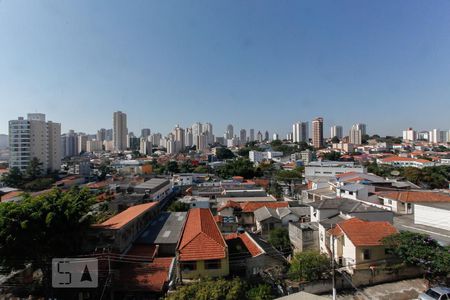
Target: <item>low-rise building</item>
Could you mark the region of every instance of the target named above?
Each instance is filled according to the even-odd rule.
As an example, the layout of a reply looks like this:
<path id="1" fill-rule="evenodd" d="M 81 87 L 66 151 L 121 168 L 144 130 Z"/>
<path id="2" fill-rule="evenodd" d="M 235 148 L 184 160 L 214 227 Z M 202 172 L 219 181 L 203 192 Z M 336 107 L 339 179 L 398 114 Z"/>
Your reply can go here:
<path id="1" fill-rule="evenodd" d="M 162 178 L 153 178 L 140 184 L 134 187 L 134 192 L 140 194 L 145 194 L 149 196 L 149 199 L 156 201 L 159 201 L 165 198 L 169 194 L 170 194 L 172 190 L 172 186 L 169 180 Z"/>
<path id="2" fill-rule="evenodd" d="M 416 224 L 423 225 L 450 231 L 450 202 L 446 202 L 442 203 L 418 203 L 414 204 L 414 223 Z"/>
<path id="3" fill-rule="evenodd" d="M 431 167 L 435 165 L 435 162 L 423 159 L 418 159 L 406 157 L 394 156 L 389 156 L 389 157 L 377 159 L 377 164 L 390 165 L 396 167 L 417 167 L 415 168 Z"/>
<path id="4" fill-rule="evenodd" d="M 337 175 L 346 173 L 351 172 L 366 173 L 366 168 L 362 166 L 357 165 L 353 162 L 326 161 L 318 161 L 316 162 L 310 162 L 305 168 L 305 175 L 306 179 L 310 178 L 319 177 L 334 177 Z"/>
<path id="5" fill-rule="evenodd" d="M 379 265 L 388 262 L 388 259 L 393 257 L 386 251 L 386 247 L 382 244 L 382 239 L 391 235 L 397 233 L 397 229 L 388 222 L 384 222 L 364 221 L 357 218 L 353 218 L 337 223 L 336 226 L 328 231 L 329 237 L 329 244 L 324 247 L 330 249 L 328 255 L 334 253 L 334 259 L 339 265 L 344 266 L 349 273 L 353 273 L 356 269 L 366 269 L 372 266 Z"/>
<path id="6" fill-rule="evenodd" d="M 229 275 L 229 263 L 228 248 L 222 235 L 216 223 L 210 210 L 201 208 L 195 208 L 189 210 L 185 224 L 182 233 L 181 239 L 177 247 L 177 259 L 179 263 L 178 270 L 178 276 L 180 280 L 187 279 L 192 279 L 200 277 L 220 277 Z"/>
<path id="7" fill-rule="evenodd" d="M 119 253 L 123 253 L 131 244 L 154 217 L 158 215 L 159 211 L 159 208 L 156 202 L 151 202 L 130 207 L 116 215 L 101 223 L 92 225 L 92 230 L 89 235 L 89 241 L 87 247 L 94 248 L 108 248 Z"/>
<path id="8" fill-rule="evenodd" d="M 414 204 L 448 203 L 450 203 L 450 194 L 440 192 L 426 191 L 387 191 L 385 192 L 379 192 L 378 195 L 382 202 L 382 203 L 387 209 L 399 214 L 414 214 Z"/>
<path id="9" fill-rule="evenodd" d="M 318 224 L 314 222 L 300 223 L 289 223 L 288 228 L 290 241 L 292 246 L 293 246 L 294 252 L 301 252 L 309 250 L 319 250 L 319 231 Z"/>
<path id="10" fill-rule="evenodd" d="M 289 223 L 300 222 L 298 221 L 305 222 L 309 221 L 309 215 L 310 211 L 309 207 L 284 207 L 272 208 L 265 206 L 255 210 L 254 214 L 256 225 L 256 230 L 262 235 L 267 236 L 271 230 L 281 227 L 287 227 Z"/>

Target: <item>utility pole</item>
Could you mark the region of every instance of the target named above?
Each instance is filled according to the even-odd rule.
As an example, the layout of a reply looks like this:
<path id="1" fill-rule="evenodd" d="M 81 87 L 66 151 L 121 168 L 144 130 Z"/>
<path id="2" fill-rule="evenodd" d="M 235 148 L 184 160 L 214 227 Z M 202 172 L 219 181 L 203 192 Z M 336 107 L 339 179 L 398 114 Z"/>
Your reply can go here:
<path id="1" fill-rule="evenodd" d="M 335 253 L 334 240 L 335 240 L 333 235 L 331 235 L 332 241 L 332 259 L 331 263 L 332 267 L 332 286 L 333 300 L 336 300 L 336 290 L 335 273 Z"/>

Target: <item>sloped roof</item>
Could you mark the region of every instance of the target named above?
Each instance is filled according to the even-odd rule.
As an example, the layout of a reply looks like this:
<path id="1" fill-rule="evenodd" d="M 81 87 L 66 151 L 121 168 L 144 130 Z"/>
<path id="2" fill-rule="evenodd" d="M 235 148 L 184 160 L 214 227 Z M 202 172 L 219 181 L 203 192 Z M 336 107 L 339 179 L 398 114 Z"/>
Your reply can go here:
<path id="1" fill-rule="evenodd" d="M 130 222 L 153 207 L 157 205 L 157 201 L 148 203 L 137 205 L 130 207 L 118 214 L 114 216 L 100 224 L 94 224 L 93 227 L 100 227 L 111 229 L 119 229 Z"/>
<path id="2" fill-rule="evenodd" d="M 225 235 L 225 240 L 227 241 L 235 239 L 240 239 L 253 257 L 257 256 L 264 253 L 263 249 L 259 247 L 253 239 L 246 232 L 241 234 L 235 233 Z"/>
<path id="3" fill-rule="evenodd" d="M 379 197 L 386 198 L 403 202 L 417 203 L 424 202 L 430 203 L 437 202 L 450 202 L 450 195 L 448 194 L 438 192 L 426 191 L 387 191 L 385 192 L 381 192 L 377 193 Z"/>
<path id="4" fill-rule="evenodd" d="M 241 205 L 243 213 L 244 212 L 253 212 L 258 209 L 262 207 L 272 208 L 287 207 L 288 207 L 288 202 L 284 201 L 278 201 L 274 202 L 254 202 L 242 203 Z"/>
<path id="5" fill-rule="evenodd" d="M 355 246 L 377 246 L 382 245 L 381 240 L 386 237 L 390 235 L 394 234 L 398 232 L 396 228 L 388 222 L 382 221 L 364 221 L 360 219 L 356 218 L 352 218 L 341 222 L 337 224 L 335 228 L 328 230 L 334 236 L 339 236 L 345 234 L 351 241 Z"/>
<path id="6" fill-rule="evenodd" d="M 210 210 L 203 208 L 194 208 L 189 210 L 187 218 L 178 247 L 180 261 L 206 260 L 211 259 L 221 259 L 227 256 L 226 244 L 222 235 L 216 223 Z"/>

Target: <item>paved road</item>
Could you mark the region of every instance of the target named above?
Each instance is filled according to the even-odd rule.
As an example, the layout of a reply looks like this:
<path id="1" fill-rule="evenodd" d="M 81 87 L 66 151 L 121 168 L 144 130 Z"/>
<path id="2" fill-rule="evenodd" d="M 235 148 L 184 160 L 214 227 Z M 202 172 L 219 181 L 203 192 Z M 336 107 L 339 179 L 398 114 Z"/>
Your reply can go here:
<path id="1" fill-rule="evenodd" d="M 394 226 L 400 231 L 410 231 L 429 235 L 433 238 L 438 241 L 443 245 L 450 246 L 450 231 L 423 225 L 414 224 L 414 220 L 412 215 L 404 215 L 400 216 L 394 217 Z"/>

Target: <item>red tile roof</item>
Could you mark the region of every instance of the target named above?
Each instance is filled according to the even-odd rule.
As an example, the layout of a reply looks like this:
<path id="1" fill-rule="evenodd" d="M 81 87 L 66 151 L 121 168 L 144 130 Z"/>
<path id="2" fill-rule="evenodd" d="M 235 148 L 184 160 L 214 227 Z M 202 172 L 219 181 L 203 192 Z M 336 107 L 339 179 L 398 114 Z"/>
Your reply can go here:
<path id="1" fill-rule="evenodd" d="M 0 202 L 3 201 L 4 201 L 17 197 L 21 196 L 24 192 L 22 191 L 15 191 L 8 193 L 0 197 Z"/>
<path id="2" fill-rule="evenodd" d="M 387 162 L 404 161 L 414 161 L 420 163 L 430 163 L 430 161 L 423 159 L 416 159 L 407 157 L 393 156 L 389 156 L 391 157 L 382 158 L 381 161 L 383 162 Z"/>
<path id="3" fill-rule="evenodd" d="M 273 208 L 288 207 L 288 202 L 284 201 L 278 201 L 276 202 L 251 202 L 241 203 L 242 212 L 253 212 L 258 209 L 262 207 Z"/>
<path id="4" fill-rule="evenodd" d="M 218 208 L 217 211 L 221 211 L 226 208 L 236 208 L 240 209 L 241 207 L 242 206 L 238 203 L 234 201 L 230 200 L 226 202 L 226 204 Z"/>
<path id="5" fill-rule="evenodd" d="M 147 259 L 152 260 L 156 257 L 158 250 L 159 246 L 157 245 L 137 244 L 133 244 L 133 245 L 130 249 L 126 254 L 127 258 L 134 259 Z"/>
<path id="6" fill-rule="evenodd" d="M 119 276 L 114 278 L 114 287 L 121 291 L 135 291 L 158 292 L 163 292 L 165 286 L 168 280 L 170 269 L 174 258 L 168 257 L 170 258 L 156 258 L 150 263 L 144 263 L 140 264 L 134 263 L 119 263 L 122 265 L 119 269 Z"/>
<path id="7" fill-rule="evenodd" d="M 100 224 L 94 224 L 93 227 L 104 227 L 110 229 L 119 229 L 142 214 L 146 212 L 153 207 L 157 205 L 157 202 L 152 202 L 133 206 L 107 220 Z"/>
<path id="8" fill-rule="evenodd" d="M 439 202 L 450 202 L 450 194 L 428 191 L 388 191 L 382 192 L 377 193 L 379 197 L 386 198 L 398 201 L 404 202 L 415 203 L 426 202 L 430 203 Z"/>
<path id="9" fill-rule="evenodd" d="M 263 251 L 256 243 L 247 233 L 240 234 L 234 233 L 225 236 L 225 240 L 230 240 L 237 239 L 239 238 L 243 243 L 253 257 L 257 256 L 265 252 L 263 252 Z"/>
<path id="10" fill-rule="evenodd" d="M 210 210 L 203 208 L 194 208 L 189 210 L 180 242 L 177 248 L 179 252 L 179 257 L 180 261 L 206 260 L 213 259 L 221 259 L 227 257 L 227 247 L 223 237 L 216 223 Z"/>
<path id="11" fill-rule="evenodd" d="M 362 220 L 357 218 L 353 218 L 348 220 L 343 221 L 337 224 L 335 228 L 328 230 L 334 236 L 339 236 L 345 234 L 351 241 L 355 246 L 378 246 L 382 244 L 381 240 L 385 237 L 397 233 L 397 229 L 392 225 L 388 222 L 372 221 L 371 222 Z"/>

